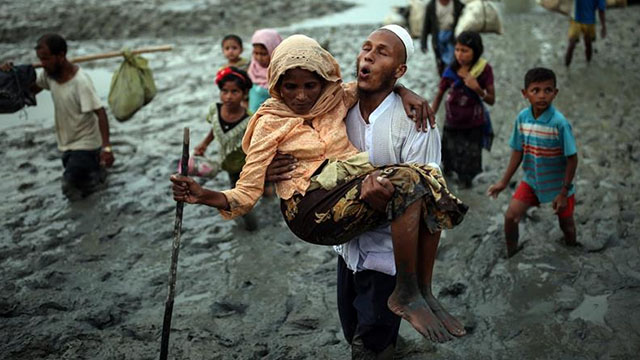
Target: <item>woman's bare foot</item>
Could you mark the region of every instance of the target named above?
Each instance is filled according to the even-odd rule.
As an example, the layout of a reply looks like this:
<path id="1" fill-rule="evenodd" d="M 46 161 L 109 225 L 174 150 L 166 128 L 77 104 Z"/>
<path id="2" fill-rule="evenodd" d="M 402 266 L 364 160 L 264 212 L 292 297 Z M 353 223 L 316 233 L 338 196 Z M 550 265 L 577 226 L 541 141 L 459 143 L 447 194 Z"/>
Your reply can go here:
<path id="1" fill-rule="evenodd" d="M 431 292 L 423 291 L 423 296 L 426 302 L 436 317 L 440 320 L 442 324 L 450 334 L 459 337 L 466 335 L 466 331 L 463 324 L 459 320 L 449 313 L 446 310 L 435 297 Z"/>
<path id="2" fill-rule="evenodd" d="M 388 307 L 392 312 L 406 320 L 421 334 L 426 338 L 432 341 L 441 343 L 452 340 L 447 330 L 430 309 L 429 306 L 423 298 L 419 296 L 412 299 L 398 296 L 394 290 L 388 300 Z"/>

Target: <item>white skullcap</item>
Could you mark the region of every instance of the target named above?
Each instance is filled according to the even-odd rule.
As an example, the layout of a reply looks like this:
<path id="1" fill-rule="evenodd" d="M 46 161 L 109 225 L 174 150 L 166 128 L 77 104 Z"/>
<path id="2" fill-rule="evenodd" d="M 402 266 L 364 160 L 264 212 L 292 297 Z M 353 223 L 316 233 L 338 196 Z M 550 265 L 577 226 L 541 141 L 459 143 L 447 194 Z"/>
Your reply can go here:
<path id="1" fill-rule="evenodd" d="M 387 30 L 392 32 L 401 40 L 404 45 L 406 53 L 406 61 L 408 61 L 410 57 L 414 52 L 415 50 L 412 38 L 405 28 L 401 26 L 395 24 L 391 24 L 382 27 L 378 30 L 382 29 Z"/>

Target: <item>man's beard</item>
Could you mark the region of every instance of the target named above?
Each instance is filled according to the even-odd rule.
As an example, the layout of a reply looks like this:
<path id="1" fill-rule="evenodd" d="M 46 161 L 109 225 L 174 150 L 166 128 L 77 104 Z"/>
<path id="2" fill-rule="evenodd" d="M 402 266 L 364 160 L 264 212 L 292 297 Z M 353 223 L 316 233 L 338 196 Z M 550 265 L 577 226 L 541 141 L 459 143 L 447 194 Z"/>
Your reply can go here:
<path id="1" fill-rule="evenodd" d="M 383 73 L 379 86 L 373 89 L 363 89 L 358 86 L 358 91 L 365 93 L 375 93 L 388 90 L 389 88 L 393 89 L 396 80 L 392 73 Z M 357 83 L 358 83 L 360 69 L 359 68 L 359 63 L 360 62 L 356 61 L 356 73 L 355 75 Z"/>
<path id="2" fill-rule="evenodd" d="M 45 69 L 46 72 L 48 76 L 54 79 L 58 79 L 61 75 L 62 71 L 62 67 L 60 64 L 56 64 L 53 68 L 54 69 L 49 70 Z"/>

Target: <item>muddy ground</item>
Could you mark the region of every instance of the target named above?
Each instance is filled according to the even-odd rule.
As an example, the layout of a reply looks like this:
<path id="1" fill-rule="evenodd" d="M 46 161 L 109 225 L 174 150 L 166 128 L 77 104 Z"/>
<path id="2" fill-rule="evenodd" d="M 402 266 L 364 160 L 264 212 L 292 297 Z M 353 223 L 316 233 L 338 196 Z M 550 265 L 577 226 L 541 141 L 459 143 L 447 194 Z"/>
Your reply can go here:
<path id="1" fill-rule="evenodd" d="M 471 208 L 463 224 L 444 235 L 435 269 L 435 289 L 446 306 L 463 320 L 470 334 L 447 344 L 433 344 L 420 338 L 403 322 L 397 359 L 632 359 L 640 352 L 640 251 L 638 244 L 640 197 L 640 134 L 637 60 L 640 56 L 640 6 L 607 11 L 609 37 L 597 41 L 593 63 L 586 65 L 579 44 L 570 70 L 562 65 L 567 18 L 537 9 L 504 15 L 505 35 L 484 35 L 486 57 L 495 69 L 497 100 L 491 111 L 497 135 L 492 152 L 484 154 L 484 173 L 475 178 L 473 189 L 460 189 L 455 178 L 449 179 L 452 188 Z M 341 63 L 346 80 L 353 79 L 354 60 L 361 41 L 377 26 L 340 24 L 312 28 L 296 27 L 291 20 L 311 17 L 315 5 L 329 13 L 345 6 L 331 2 L 247 1 L 247 8 L 237 9 L 222 1 L 205 0 L 193 2 L 159 1 L 85 1 L 57 0 L 37 5 L 31 2 L 3 2 L 0 31 L 0 61 L 34 62 L 33 41 L 43 31 L 56 30 L 70 35 L 70 56 L 120 48 L 171 43 L 177 47 L 169 54 L 148 55 L 159 92 L 154 100 L 125 124 L 110 118 L 116 162 L 109 175 L 107 188 L 81 201 L 69 203 L 60 192 L 61 163 L 55 143 L 52 115 L 45 119 L 15 113 L 0 129 L 0 155 L 3 159 L 1 191 L 4 196 L 0 237 L 0 359 L 153 359 L 158 357 L 175 211 L 168 180 L 181 150 L 182 127 L 190 126 L 194 143 L 208 131 L 204 119 L 209 103 L 218 96 L 212 81 L 215 69 L 223 63 L 218 42 L 222 27 L 213 25 L 198 33 L 207 24 L 229 21 L 226 16 L 206 11 L 208 5 L 242 17 L 243 23 L 286 27 L 285 35 L 300 31 L 326 43 Z M 336 255 L 329 249 L 297 241 L 280 218 L 276 199 L 266 199 L 257 206 L 261 228 L 252 234 L 233 222 L 224 222 L 214 210 L 193 205 L 185 208 L 170 356 L 179 359 L 349 359 L 349 348 L 341 334 L 335 300 Z M 555 219 L 548 206 L 532 210 L 520 226 L 524 250 L 508 261 L 504 257 L 502 217 L 513 187 L 494 201 L 483 195 L 489 185 L 501 176 L 509 156 L 508 140 L 515 116 L 526 104 L 519 93 L 526 69 L 541 65 L 556 69 L 560 92 L 555 103 L 572 124 L 579 148 L 576 220 L 581 248 L 565 248 Z M 402 83 L 429 98 L 434 95 L 437 79 L 432 55 L 416 54 Z M 82 65 L 93 73 L 113 71 L 119 62 L 111 60 Z M 227 187 L 225 174 L 206 184 L 219 190 Z M 255 26 L 239 27 L 239 32 L 247 42 Z M 267 5 L 275 15 L 262 16 L 254 9 Z M 104 95 L 108 81 L 95 84 Z"/>

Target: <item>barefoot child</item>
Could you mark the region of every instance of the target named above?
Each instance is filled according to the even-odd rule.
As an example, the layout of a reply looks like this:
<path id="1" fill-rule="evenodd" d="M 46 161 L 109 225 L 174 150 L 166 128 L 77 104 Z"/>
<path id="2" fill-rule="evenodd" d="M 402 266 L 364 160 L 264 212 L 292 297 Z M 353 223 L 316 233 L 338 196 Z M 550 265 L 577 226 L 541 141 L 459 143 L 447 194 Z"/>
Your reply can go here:
<path id="1" fill-rule="evenodd" d="M 489 187 L 487 194 L 495 198 L 505 188 L 521 163 L 523 163 L 524 178 L 514 193 L 505 216 L 504 230 L 508 257 L 513 256 L 518 250 L 518 223 L 529 207 L 537 206 L 541 203 L 552 202 L 553 209 L 556 214 L 567 245 L 573 246 L 577 245 L 575 225 L 573 217 L 575 202 L 573 181 L 578 162 L 576 145 L 568 120 L 551 104 L 558 92 L 555 74 L 551 70 L 544 68 L 535 68 L 528 71 L 525 76 L 525 84 L 522 94 L 531 103 L 530 107 L 521 111 L 516 120 L 510 143 L 512 154 L 507 168 L 501 180 Z"/>
<path id="2" fill-rule="evenodd" d="M 277 46 L 281 43 L 282 39 L 278 32 L 273 29 L 260 29 L 255 32 L 252 37 L 252 44 L 253 48 L 252 59 L 248 69 L 248 73 L 254 84 L 249 94 L 249 110 L 250 114 L 255 113 L 262 103 L 269 98 L 269 91 L 267 88 L 267 73 L 271 58 L 272 53 Z"/>
<path id="3" fill-rule="evenodd" d="M 568 68 L 571 63 L 574 50 L 582 35 L 585 47 L 585 55 L 587 62 L 590 62 L 592 55 L 592 44 L 596 39 L 596 18 L 595 13 L 598 9 L 598 14 L 601 24 L 601 37 L 605 39 L 607 32 L 605 16 L 606 6 L 606 0 L 574 0 L 568 33 L 569 42 L 565 56 L 565 64 Z"/>
<path id="4" fill-rule="evenodd" d="M 221 169 L 228 173 L 231 187 L 235 186 L 245 161 L 245 155 L 242 149 L 242 138 L 247 127 L 249 115 L 243 106 L 242 102 L 252 85 L 247 73 L 235 67 L 225 67 L 216 74 L 215 82 L 220 90 L 220 102 L 211 105 L 207 120 L 212 125 L 206 137 L 195 148 L 192 156 L 189 161 L 189 175 L 211 178 L 215 177 Z M 219 143 L 219 157 L 215 159 L 204 158 L 204 153 L 214 139 Z M 254 230 L 256 226 L 256 219 L 249 213 L 244 216 L 246 230 Z"/>
<path id="5" fill-rule="evenodd" d="M 486 116 L 484 104 L 494 105 L 495 99 L 495 94 L 493 73 L 491 67 L 485 59 L 481 58 L 483 51 L 482 39 L 478 33 L 470 31 L 466 31 L 459 34 L 456 40 L 454 61 L 444 72 L 438 87 L 438 92 L 433 103 L 433 111 L 437 112 L 445 93 L 449 91 L 446 101 L 446 121 L 443 129 L 442 146 L 442 160 L 445 173 L 456 172 L 460 181 L 467 187 L 471 187 L 473 178 L 482 171 L 482 150 L 484 143 Z"/>
<path id="6" fill-rule="evenodd" d="M 269 90 L 272 97 L 252 116 L 243 140 L 243 148 L 247 154 L 246 163 L 235 188 L 221 192 L 204 189 L 191 178 L 175 175 L 171 177 L 174 200 L 202 204 L 217 208 L 225 219 L 247 214 L 262 194 L 267 167 L 278 151 L 298 158 L 295 177 L 276 183 L 277 192 L 281 199 L 281 210 L 290 229 L 300 238 L 311 243 L 323 245 L 335 245 L 343 243 L 362 233 L 390 222 L 397 275 L 396 287 L 387 302 L 391 311 L 407 320 L 425 337 L 431 338 L 443 325 L 427 320 L 434 316 L 420 290 L 419 278 L 430 266 L 418 256 L 422 242 L 435 243 L 441 229 L 453 227 L 462 221 L 468 207 L 449 192 L 438 169 L 427 165 L 408 164 L 385 166 L 375 169 L 368 162 L 368 153 L 360 153 L 348 140 L 344 120 L 348 110 L 356 103 L 355 87 L 345 89 L 342 84 L 339 66 L 335 59 L 314 40 L 302 35 L 294 35 L 283 42 L 275 51 L 269 70 Z M 359 196 L 360 186 L 367 174 L 388 179 L 394 186 L 394 193 L 385 212 L 377 211 L 366 204 Z M 389 59 L 389 66 L 396 66 L 394 76 L 401 77 L 407 66 Z M 442 342 L 447 340 L 446 334 L 442 334 Z"/>
<path id="7" fill-rule="evenodd" d="M 242 39 L 238 36 L 233 34 L 229 34 L 224 37 L 222 41 L 222 49 L 224 57 L 228 60 L 227 64 L 221 67 L 219 70 L 223 69 L 223 68 L 232 66 L 242 70 L 246 71 L 249 65 L 249 61 L 241 56 L 243 49 Z"/>

